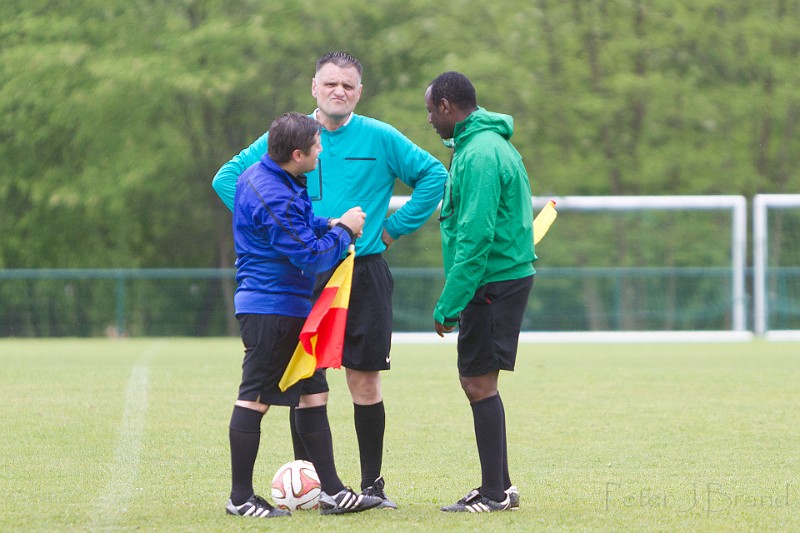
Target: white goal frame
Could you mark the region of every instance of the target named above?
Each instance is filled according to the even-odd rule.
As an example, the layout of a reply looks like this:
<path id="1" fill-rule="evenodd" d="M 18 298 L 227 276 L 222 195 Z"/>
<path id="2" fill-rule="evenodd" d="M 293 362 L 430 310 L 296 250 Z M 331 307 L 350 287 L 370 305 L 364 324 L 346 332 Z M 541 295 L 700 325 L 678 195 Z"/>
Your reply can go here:
<path id="1" fill-rule="evenodd" d="M 692 209 L 701 210 L 731 210 L 731 222 L 732 321 L 730 330 L 712 331 L 649 331 L 563 332 L 523 332 L 520 336 L 520 342 L 704 342 L 743 341 L 752 339 L 752 332 L 746 328 L 746 302 L 745 285 L 747 230 L 747 201 L 744 196 L 732 195 L 708 196 L 695 195 L 675 196 L 546 196 L 532 198 L 534 212 L 538 212 L 549 200 L 554 199 L 558 212 L 612 210 L 623 211 L 650 209 L 666 210 Z M 396 333 L 393 338 L 400 342 L 422 342 L 441 341 L 435 333 Z M 390 210 L 398 209 L 411 197 L 405 196 L 394 196 L 390 203 Z M 454 342 L 456 337 L 450 334 L 444 342 Z M 555 223 L 564 223 L 565 216 Z"/>
<path id="2" fill-rule="evenodd" d="M 800 340 L 800 330 L 770 330 L 767 322 L 769 303 L 766 284 L 768 268 L 768 252 L 769 238 L 768 213 L 770 209 L 793 208 L 800 207 L 800 194 L 757 194 L 753 200 L 753 245 L 754 275 L 754 329 L 756 334 L 772 340 Z"/>

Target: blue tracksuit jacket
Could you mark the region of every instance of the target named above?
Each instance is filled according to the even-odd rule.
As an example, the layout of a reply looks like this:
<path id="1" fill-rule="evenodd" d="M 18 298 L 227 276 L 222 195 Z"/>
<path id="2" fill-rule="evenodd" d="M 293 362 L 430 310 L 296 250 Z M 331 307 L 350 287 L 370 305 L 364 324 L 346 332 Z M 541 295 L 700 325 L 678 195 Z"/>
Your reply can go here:
<path id="1" fill-rule="evenodd" d="M 340 227 L 329 228 L 327 218 L 314 215 L 305 182 L 305 176 L 292 177 L 265 154 L 261 160 L 244 171 L 236 183 L 232 224 L 236 254 L 237 284 L 234 300 L 236 313 L 277 314 L 301 317 L 307 316 L 311 309 L 311 298 L 316 273 L 327 271 L 336 264 L 351 242 L 351 233 Z"/>

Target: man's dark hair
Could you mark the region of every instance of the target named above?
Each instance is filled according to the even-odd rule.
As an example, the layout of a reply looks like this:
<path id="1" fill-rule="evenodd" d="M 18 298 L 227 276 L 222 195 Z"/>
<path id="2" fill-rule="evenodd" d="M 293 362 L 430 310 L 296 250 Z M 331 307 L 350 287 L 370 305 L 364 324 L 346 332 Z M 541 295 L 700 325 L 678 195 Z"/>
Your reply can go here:
<path id="1" fill-rule="evenodd" d="M 362 65 L 357 59 L 348 53 L 343 51 L 336 51 L 334 52 L 330 52 L 324 55 L 317 60 L 315 73 L 319 71 L 325 64 L 332 63 L 341 68 L 346 68 L 355 67 L 360 78 L 362 74 Z"/>
<path id="2" fill-rule="evenodd" d="M 269 128 L 268 143 L 268 153 L 271 159 L 279 164 L 285 163 L 291 160 L 293 152 L 298 149 L 307 154 L 316 141 L 316 136 L 321 129 L 321 125 L 311 117 L 297 112 L 288 112 L 275 119 Z"/>
<path id="3" fill-rule="evenodd" d="M 469 79 L 463 74 L 453 71 L 448 71 L 440 75 L 431 82 L 431 100 L 437 105 L 442 99 L 446 99 L 452 104 L 463 110 L 471 112 L 477 108 L 477 98 L 475 88 Z"/>

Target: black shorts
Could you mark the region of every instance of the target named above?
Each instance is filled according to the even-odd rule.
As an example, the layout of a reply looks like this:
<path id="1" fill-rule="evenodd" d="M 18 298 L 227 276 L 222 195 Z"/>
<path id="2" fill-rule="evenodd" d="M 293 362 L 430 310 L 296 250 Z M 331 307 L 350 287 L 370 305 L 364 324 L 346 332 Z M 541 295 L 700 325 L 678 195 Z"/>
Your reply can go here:
<path id="1" fill-rule="evenodd" d="M 393 279 L 387 263 L 379 253 L 355 258 L 350 300 L 347 317 L 343 356 L 343 366 L 350 369 L 366 371 L 381 371 L 390 369 L 390 357 L 392 326 L 392 307 Z M 314 293 L 314 299 L 319 295 L 332 274 L 333 270 L 317 276 Z"/>
<path id="2" fill-rule="evenodd" d="M 278 384 L 295 350 L 305 318 L 280 315 L 252 314 L 237 314 L 245 352 L 242 367 L 242 378 L 237 399 L 245 401 L 252 401 L 270 405 L 297 406 L 301 392 L 300 383 L 294 385 L 284 392 L 280 391 Z"/>
<path id="3" fill-rule="evenodd" d="M 514 371 L 520 330 L 533 282 L 533 275 L 519 279 L 489 283 L 478 288 L 474 296 L 460 315 L 457 350 L 459 375 L 465 377 L 475 377 L 499 370 Z"/>
<path id="4" fill-rule="evenodd" d="M 321 393 L 330 391 L 326 376 L 326 369 L 317 369 L 312 376 L 299 382 L 301 389 L 301 394 L 305 395 Z"/>

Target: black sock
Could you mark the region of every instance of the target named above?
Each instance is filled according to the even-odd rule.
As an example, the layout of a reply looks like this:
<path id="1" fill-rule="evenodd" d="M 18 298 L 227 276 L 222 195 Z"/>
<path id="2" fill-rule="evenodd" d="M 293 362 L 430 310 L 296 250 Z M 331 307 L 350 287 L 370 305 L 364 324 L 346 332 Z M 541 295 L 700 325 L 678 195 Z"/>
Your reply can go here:
<path id="1" fill-rule="evenodd" d="M 290 429 L 295 460 L 303 460 L 310 461 L 308 454 L 297 431 L 295 412 L 296 407 L 290 407 L 289 417 L 290 423 Z"/>
<path id="2" fill-rule="evenodd" d="M 503 483 L 503 429 L 504 425 L 502 409 L 499 396 L 495 395 L 470 404 L 473 414 L 474 427 L 478 451 L 481 465 L 482 481 L 480 492 L 484 496 L 495 501 L 503 501 L 505 497 Z"/>
<path id="3" fill-rule="evenodd" d="M 230 422 L 229 433 L 232 474 L 232 488 L 230 498 L 235 505 L 240 505 L 246 502 L 254 493 L 252 480 L 254 467 L 260 444 L 260 427 L 263 416 L 261 412 L 237 405 L 234 407 Z"/>
<path id="4" fill-rule="evenodd" d="M 327 407 L 324 405 L 315 407 L 295 409 L 295 417 L 296 427 L 301 440 L 318 474 L 322 490 L 330 495 L 334 495 L 343 489 L 344 485 L 338 476 L 334 460 L 332 438 L 327 415 Z"/>
<path id="5" fill-rule="evenodd" d="M 506 418 L 505 414 L 504 405 L 498 391 L 498 397 L 502 413 L 503 427 L 502 431 L 503 437 L 503 486 L 505 491 L 512 486 L 509 470 L 508 459 L 507 436 L 506 426 L 505 422 Z"/>
<path id="6" fill-rule="evenodd" d="M 373 485 L 375 481 L 381 474 L 383 446 L 385 427 L 385 412 L 383 400 L 375 404 L 369 405 L 354 404 L 354 420 L 359 449 L 361 469 L 361 490 Z"/>

